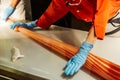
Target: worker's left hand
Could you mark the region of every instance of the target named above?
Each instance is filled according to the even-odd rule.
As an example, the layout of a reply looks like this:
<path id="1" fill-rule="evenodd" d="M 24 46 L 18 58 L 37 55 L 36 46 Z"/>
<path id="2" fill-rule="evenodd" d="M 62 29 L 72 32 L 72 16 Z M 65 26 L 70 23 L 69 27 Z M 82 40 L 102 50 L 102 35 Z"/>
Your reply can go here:
<path id="1" fill-rule="evenodd" d="M 26 23 L 20 22 L 14 22 L 10 27 L 10 29 L 13 29 L 17 26 L 23 27 L 28 29 L 32 29 L 37 26 L 36 24 L 37 20 L 34 21 Z"/>
<path id="2" fill-rule="evenodd" d="M 16 9 L 10 6 L 6 8 L 1 17 L 2 20 L 5 21 L 6 21 L 7 18 L 12 15 L 12 14 L 15 10 Z"/>
<path id="3" fill-rule="evenodd" d="M 68 75 L 72 75 L 78 71 L 84 64 L 86 60 L 90 50 L 93 48 L 93 44 L 91 44 L 87 42 L 83 42 L 82 46 L 80 48 L 79 52 L 75 55 L 68 61 L 66 65 L 66 69 L 64 71 L 65 74 Z"/>

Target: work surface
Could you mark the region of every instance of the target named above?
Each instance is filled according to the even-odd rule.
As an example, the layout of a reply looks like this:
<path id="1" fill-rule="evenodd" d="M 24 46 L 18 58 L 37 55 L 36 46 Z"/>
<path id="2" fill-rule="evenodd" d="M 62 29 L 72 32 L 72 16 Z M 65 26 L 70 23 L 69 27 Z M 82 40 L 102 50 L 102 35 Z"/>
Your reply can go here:
<path id="1" fill-rule="evenodd" d="M 56 80 L 101 80 L 101 78 L 96 75 L 92 73 L 88 70 L 83 67 L 79 70 L 79 72 L 72 77 L 68 77 L 63 74 L 63 72 L 65 65 L 67 62 L 68 61 L 64 58 L 58 55 L 56 55 L 56 53 L 38 43 L 24 35 L 19 32 L 15 32 L 15 31 L 9 29 L 9 27 L 3 26 L 1 26 L 0 31 L 0 69 L 5 69 L 3 70 L 7 71 L 21 75 L 28 74 L 33 76 L 30 77 L 37 80 L 41 80 L 41 77 L 45 79 Z M 40 33 L 50 37 L 67 43 L 75 46 L 79 47 L 80 45 L 84 40 L 87 35 L 87 32 L 85 31 L 78 30 L 65 28 L 59 27 L 52 25 L 52 29 L 48 30 L 46 30 L 34 29 L 34 32 Z M 103 41 L 97 40 L 97 41 L 94 45 L 94 47 L 91 52 L 92 53 L 104 58 L 117 64 L 120 65 L 120 38 L 113 38 L 108 36 L 107 38 L 107 35 Z M 17 60 L 16 62 L 12 62 L 11 59 L 11 54 L 12 56 L 11 50 L 14 46 L 20 49 L 21 53 L 26 57 Z"/>

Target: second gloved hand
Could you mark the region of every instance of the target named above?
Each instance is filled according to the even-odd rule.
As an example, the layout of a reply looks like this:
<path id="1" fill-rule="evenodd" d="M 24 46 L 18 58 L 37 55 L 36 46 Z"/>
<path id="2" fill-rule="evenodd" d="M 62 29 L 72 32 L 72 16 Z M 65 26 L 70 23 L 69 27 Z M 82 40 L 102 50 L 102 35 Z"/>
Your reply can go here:
<path id="1" fill-rule="evenodd" d="M 10 29 L 13 29 L 17 26 L 23 27 L 28 29 L 32 29 L 37 26 L 36 25 L 37 20 L 35 21 L 33 21 L 28 23 L 18 22 L 14 22 L 10 27 Z"/>
<path id="2" fill-rule="evenodd" d="M 6 8 L 1 17 L 2 20 L 6 21 L 7 18 L 12 15 L 12 14 L 15 10 L 16 9 L 10 6 L 7 8 Z"/>
<path id="3" fill-rule="evenodd" d="M 93 44 L 91 44 L 87 42 L 83 42 L 82 46 L 80 48 L 79 52 L 75 55 L 67 62 L 66 67 L 64 71 L 65 74 L 68 75 L 72 75 L 78 71 L 84 64 L 86 60 L 90 50 L 93 48 Z"/>

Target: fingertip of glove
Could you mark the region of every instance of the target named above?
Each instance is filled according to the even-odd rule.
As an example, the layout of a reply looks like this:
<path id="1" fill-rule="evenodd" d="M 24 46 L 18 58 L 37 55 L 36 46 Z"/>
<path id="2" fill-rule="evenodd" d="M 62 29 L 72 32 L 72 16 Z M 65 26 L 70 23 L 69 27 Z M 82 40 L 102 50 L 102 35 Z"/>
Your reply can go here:
<path id="1" fill-rule="evenodd" d="M 11 24 L 10 29 L 14 30 L 14 28 L 15 28 L 13 24 L 12 26 Z"/>
<path id="2" fill-rule="evenodd" d="M 64 74 L 68 76 L 68 72 L 67 74 L 66 70 L 64 70 Z"/>

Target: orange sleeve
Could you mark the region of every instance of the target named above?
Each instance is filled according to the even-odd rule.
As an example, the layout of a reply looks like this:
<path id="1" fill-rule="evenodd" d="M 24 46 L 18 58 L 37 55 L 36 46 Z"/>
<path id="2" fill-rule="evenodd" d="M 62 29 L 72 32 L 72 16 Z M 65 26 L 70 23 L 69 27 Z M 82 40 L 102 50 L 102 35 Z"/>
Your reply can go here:
<path id="1" fill-rule="evenodd" d="M 109 0 L 97 0 L 96 11 L 94 21 L 95 33 L 98 39 L 103 39 L 105 35 L 106 27 L 107 23 L 109 19 L 110 8 L 110 4 Z"/>
<path id="2" fill-rule="evenodd" d="M 38 24 L 36 25 L 44 29 L 48 29 L 50 26 L 51 25 L 56 22 L 56 21 L 60 19 L 68 13 L 68 8 L 67 8 L 65 3 L 64 0 L 52 0 L 49 6 L 46 10 L 38 20 L 36 24 Z"/>

